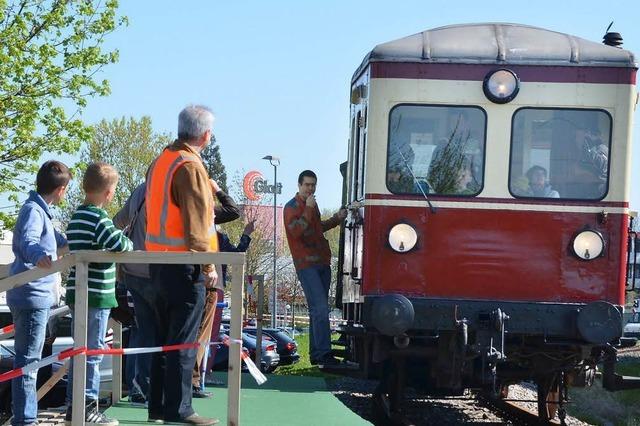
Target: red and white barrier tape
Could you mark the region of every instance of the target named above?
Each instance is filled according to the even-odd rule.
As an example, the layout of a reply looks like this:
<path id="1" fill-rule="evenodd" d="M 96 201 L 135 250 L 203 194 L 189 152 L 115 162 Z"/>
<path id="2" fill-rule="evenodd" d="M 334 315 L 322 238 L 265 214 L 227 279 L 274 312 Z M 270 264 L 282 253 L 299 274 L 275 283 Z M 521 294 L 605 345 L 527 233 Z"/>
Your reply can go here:
<path id="1" fill-rule="evenodd" d="M 9 334 L 15 331 L 15 326 L 16 325 L 13 324 L 0 328 L 0 336 L 2 336 L 8 334 Z"/>
<path id="2" fill-rule="evenodd" d="M 69 348 L 59 353 L 51 355 L 38 361 L 31 363 L 19 368 L 0 374 L 0 382 L 4 382 L 31 372 L 52 364 L 56 361 L 60 361 L 80 354 L 86 352 L 86 347 L 82 347 L 80 348 Z"/>
<path id="3" fill-rule="evenodd" d="M 250 373 L 256 381 L 258 385 L 262 385 L 267 381 L 266 377 L 255 364 L 248 354 L 243 351 L 241 346 L 240 354 L 242 359 L 245 363 Z M 229 347 L 229 343 L 238 343 L 237 341 L 233 340 L 226 336 L 225 337 L 222 343 Z M 242 344 L 241 340 L 239 344 Z"/>
<path id="4" fill-rule="evenodd" d="M 59 361 L 84 353 L 88 356 L 105 355 L 128 355 L 149 353 L 166 352 L 181 350 L 193 349 L 199 347 L 200 343 L 196 342 L 194 343 L 187 343 L 154 347 L 138 348 L 121 348 L 87 349 L 86 347 L 76 348 L 69 348 L 59 353 L 51 355 L 38 361 L 31 363 L 19 368 L 0 374 L 0 383 L 23 375 L 47 366 Z M 241 356 L 248 368 L 251 374 L 259 385 L 263 384 L 267 380 L 247 354 L 241 350 Z M 223 344 L 227 346 L 231 343 L 242 344 L 241 340 L 230 339 L 226 337 L 223 342 L 205 343 L 211 345 L 218 345 Z"/>

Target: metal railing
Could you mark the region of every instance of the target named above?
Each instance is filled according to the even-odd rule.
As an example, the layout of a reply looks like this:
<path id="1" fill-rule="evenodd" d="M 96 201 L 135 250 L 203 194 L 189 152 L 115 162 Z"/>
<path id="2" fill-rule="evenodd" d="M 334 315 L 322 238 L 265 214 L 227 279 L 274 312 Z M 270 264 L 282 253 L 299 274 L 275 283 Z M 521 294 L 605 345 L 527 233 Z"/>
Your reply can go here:
<path id="1" fill-rule="evenodd" d="M 94 262 L 109 263 L 166 264 L 226 264 L 232 268 L 231 295 L 231 319 L 228 378 L 228 426 L 239 426 L 241 373 L 241 351 L 242 331 L 245 253 L 173 252 L 151 252 L 141 251 L 118 253 L 86 250 L 65 256 L 55 261 L 50 269 L 35 268 L 0 280 L 0 293 L 54 273 L 65 271 L 73 265 L 76 265 L 76 276 L 74 314 L 74 328 L 73 335 L 75 348 L 86 347 L 87 343 L 88 287 L 88 264 Z M 72 407 L 73 425 L 83 425 L 85 417 L 86 353 L 77 354 L 73 367 L 73 396 Z M 112 379 L 113 402 L 121 400 L 121 357 L 117 356 L 114 360 Z M 122 328 L 112 320 L 114 349 L 121 344 Z M 217 267 L 218 272 L 222 280 L 221 268 Z"/>

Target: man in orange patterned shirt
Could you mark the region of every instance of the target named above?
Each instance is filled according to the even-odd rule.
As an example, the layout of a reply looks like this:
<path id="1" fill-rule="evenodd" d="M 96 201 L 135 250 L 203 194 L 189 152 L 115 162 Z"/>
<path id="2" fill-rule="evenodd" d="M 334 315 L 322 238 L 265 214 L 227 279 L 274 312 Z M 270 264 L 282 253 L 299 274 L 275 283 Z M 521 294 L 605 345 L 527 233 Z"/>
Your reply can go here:
<path id="1" fill-rule="evenodd" d="M 289 246 L 298 277 L 303 288 L 309 309 L 310 323 L 310 356 L 312 364 L 333 365 L 338 363 L 331 353 L 328 297 L 331 279 L 331 253 L 329 244 L 323 234 L 328 230 L 337 226 L 345 219 L 347 214 L 346 209 L 342 208 L 328 220 L 322 222 L 314 194 L 316 189 L 317 177 L 313 171 L 307 170 L 300 173 L 298 180 L 298 194 L 284 206 L 284 222 Z"/>

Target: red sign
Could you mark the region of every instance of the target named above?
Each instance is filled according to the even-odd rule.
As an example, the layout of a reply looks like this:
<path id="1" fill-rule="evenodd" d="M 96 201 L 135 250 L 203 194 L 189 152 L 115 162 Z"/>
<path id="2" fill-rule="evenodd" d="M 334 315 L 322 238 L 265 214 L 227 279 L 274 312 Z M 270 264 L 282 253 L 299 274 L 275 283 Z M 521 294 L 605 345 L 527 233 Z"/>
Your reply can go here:
<path id="1" fill-rule="evenodd" d="M 258 201 L 262 197 L 261 193 L 256 192 L 256 183 L 264 181 L 262 174 L 258 171 L 249 171 L 245 176 L 243 180 L 243 189 L 244 193 L 248 200 L 253 201 Z"/>

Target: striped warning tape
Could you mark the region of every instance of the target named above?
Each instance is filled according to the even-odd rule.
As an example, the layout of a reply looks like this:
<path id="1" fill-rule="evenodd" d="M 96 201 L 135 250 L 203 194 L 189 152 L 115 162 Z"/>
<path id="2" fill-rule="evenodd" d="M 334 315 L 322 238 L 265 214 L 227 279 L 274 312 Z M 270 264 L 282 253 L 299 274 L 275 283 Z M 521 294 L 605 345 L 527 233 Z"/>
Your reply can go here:
<path id="1" fill-rule="evenodd" d="M 0 328 L 0 336 L 6 335 L 14 332 L 15 330 L 15 326 L 16 325 L 13 324 Z"/>
<path id="2" fill-rule="evenodd" d="M 23 375 L 39 369 L 54 363 L 54 362 L 63 360 L 80 354 L 86 352 L 86 347 L 82 347 L 78 348 L 69 348 L 59 353 L 51 355 L 38 361 L 31 363 L 19 368 L 0 374 L 0 383 Z"/>
<path id="3" fill-rule="evenodd" d="M 65 359 L 73 357 L 83 353 L 88 356 L 105 355 L 128 355 L 148 353 L 169 352 L 173 351 L 193 349 L 199 347 L 199 342 L 140 348 L 121 348 L 87 349 L 86 347 L 76 348 L 69 348 L 59 353 L 51 355 L 38 361 L 31 363 L 19 368 L 0 374 L 0 383 L 26 374 Z M 241 350 L 241 355 L 251 374 L 259 385 L 263 384 L 267 379 L 260 371 L 255 364 L 245 352 Z M 204 343 L 210 345 L 224 345 L 229 346 L 233 343 L 242 345 L 242 341 L 226 337 L 222 342 L 210 342 Z"/>

